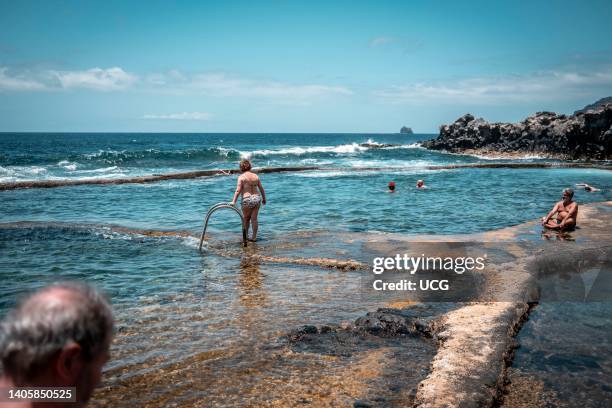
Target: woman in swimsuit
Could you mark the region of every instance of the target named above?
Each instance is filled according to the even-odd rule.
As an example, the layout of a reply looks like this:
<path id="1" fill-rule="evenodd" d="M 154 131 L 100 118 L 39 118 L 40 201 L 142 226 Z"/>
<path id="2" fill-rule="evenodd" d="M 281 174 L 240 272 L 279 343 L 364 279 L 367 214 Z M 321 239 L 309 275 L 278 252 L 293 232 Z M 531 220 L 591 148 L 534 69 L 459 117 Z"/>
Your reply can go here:
<path id="1" fill-rule="evenodd" d="M 252 224 L 253 228 L 253 232 L 251 241 L 255 242 L 258 229 L 258 222 L 257 218 L 260 204 L 266 204 L 266 198 L 264 189 L 259 178 L 255 173 L 251 172 L 251 164 L 248 159 L 240 161 L 240 169 L 242 173 L 238 178 L 236 190 L 233 197 L 232 205 L 235 205 L 239 195 L 241 195 L 242 203 L 242 210 L 246 229 L 248 234 L 249 225 Z"/>

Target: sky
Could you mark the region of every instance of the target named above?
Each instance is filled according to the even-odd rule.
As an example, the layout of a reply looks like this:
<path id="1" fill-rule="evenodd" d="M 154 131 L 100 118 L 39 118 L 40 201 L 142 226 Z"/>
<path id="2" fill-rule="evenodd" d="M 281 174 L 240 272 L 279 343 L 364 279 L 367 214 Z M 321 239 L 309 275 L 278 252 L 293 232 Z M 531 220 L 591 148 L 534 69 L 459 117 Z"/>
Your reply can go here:
<path id="1" fill-rule="evenodd" d="M 313 1 L 51 1 L 0 0 L 0 132 L 253 132 L 396 133 L 404 125 L 419 133 L 437 133 L 439 127 L 468 112 L 491 121 L 517 121 L 542 109 L 567 114 L 612 93 L 612 2 L 606 1 Z"/>

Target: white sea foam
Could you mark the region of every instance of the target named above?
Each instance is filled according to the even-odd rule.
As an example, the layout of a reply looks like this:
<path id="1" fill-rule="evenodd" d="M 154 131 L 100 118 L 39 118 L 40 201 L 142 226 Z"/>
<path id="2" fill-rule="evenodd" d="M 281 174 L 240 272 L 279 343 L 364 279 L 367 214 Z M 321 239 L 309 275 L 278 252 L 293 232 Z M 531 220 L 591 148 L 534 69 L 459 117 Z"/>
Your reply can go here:
<path id="1" fill-rule="evenodd" d="M 383 147 L 380 149 L 387 150 L 406 149 L 414 149 L 423 148 L 421 144 L 419 143 L 411 143 L 413 144 L 403 145 L 391 146 Z"/>
<path id="2" fill-rule="evenodd" d="M 115 173 L 111 173 L 105 174 L 103 178 L 108 179 L 117 179 L 132 176 L 123 172 L 119 172 Z M 54 179 L 71 180 L 95 180 L 100 178 L 102 178 L 97 175 L 94 175 L 90 176 L 75 177 L 63 178 L 56 178 Z"/>
<path id="3" fill-rule="evenodd" d="M 323 178 L 340 177 L 349 175 L 353 175 L 362 173 L 364 172 L 358 172 L 342 170 L 336 171 L 327 171 L 305 172 L 301 172 L 293 174 L 293 176 L 305 178 Z"/>
<path id="4" fill-rule="evenodd" d="M 181 239 L 182 243 L 187 246 L 191 248 L 199 248 L 199 239 L 195 237 L 189 236 L 190 237 L 185 237 Z M 207 250 L 208 245 L 208 241 L 204 241 L 203 244 L 203 250 Z"/>
<path id="5" fill-rule="evenodd" d="M 482 160 L 494 161 L 495 160 L 536 160 L 547 159 L 547 157 L 545 156 L 535 154 L 513 155 L 504 155 L 502 152 L 498 155 L 494 154 L 488 155 L 472 154 L 468 154 L 468 156 L 475 157 Z"/>
<path id="6" fill-rule="evenodd" d="M 360 146 L 356 143 L 349 144 L 334 146 L 322 146 L 300 147 L 299 146 L 282 148 L 282 149 L 273 150 L 265 149 L 248 152 L 239 151 L 241 158 L 245 159 L 249 159 L 255 156 L 291 155 L 296 155 L 298 156 L 313 153 L 328 153 L 347 154 L 351 154 L 368 150 L 367 147 Z"/>
<path id="7" fill-rule="evenodd" d="M 226 158 L 229 157 L 229 154 L 236 151 L 235 149 L 220 147 L 216 147 L 218 150 L 221 156 L 226 157 Z M 241 156 L 242 158 L 242 153 Z"/>
<path id="8" fill-rule="evenodd" d="M 293 155 L 297 156 L 315 153 L 334 153 L 340 155 L 351 155 L 367 151 L 371 149 L 391 150 L 400 149 L 410 149 L 421 148 L 420 143 L 414 143 L 406 145 L 388 146 L 384 147 L 384 144 L 371 139 L 362 143 L 352 142 L 354 143 L 331 146 L 294 146 L 277 149 L 265 149 L 250 151 L 240 151 L 240 157 L 244 159 L 249 159 L 255 156 Z"/>
<path id="9" fill-rule="evenodd" d="M 104 228 L 98 229 L 93 230 L 93 233 L 98 236 L 100 236 L 104 239 L 115 240 L 123 240 L 130 241 L 134 239 L 132 238 L 139 237 L 144 237 L 143 235 L 137 234 L 131 234 L 114 231 L 110 230 L 110 228 Z"/>
<path id="10" fill-rule="evenodd" d="M 376 146 L 382 146 L 383 144 L 376 141 L 370 138 L 363 143 L 366 144 Z"/>
<path id="11" fill-rule="evenodd" d="M 356 160 L 347 160 L 345 164 L 350 166 L 354 168 L 364 167 L 385 168 L 400 168 L 413 169 L 424 168 L 435 164 L 434 162 L 426 160 L 363 160 L 360 159 Z"/>
<path id="12" fill-rule="evenodd" d="M 98 152 L 85 154 L 84 157 L 88 159 L 92 159 L 103 156 L 104 155 L 111 155 L 115 156 L 126 153 L 126 150 L 118 151 L 109 149 L 107 150 L 100 149 Z"/>
<path id="13" fill-rule="evenodd" d="M 47 178 L 48 171 L 46 168 L 38 166 L 10 166 L 4 167 L 0 166 L 0 182 L 11 182 L 23 180 L 34 180 L 42 178 Z"/>
<path id="14" fill-rule="evenodd" d="M 59 162 L 58 161 L 57 165 L 69 171 L 75 171 L 77 167 L 77 163 L 72 163 L 67 160 L 63 160 Z"/>
<path id="15" fill-rule="evenodd" d="M 23 171 L 28 174 L 37 175 L 45 174 L 49 171 L 46 168 L 37 166 L 34 166 L 30 167 L 25 167 L 24 166 Z"/>
<path id="16" fill-rule="evenodd" d="M 4 176 L 13 175 L 14 173 L 14 169 L 7 167 L 0 166 L 0 175 Z"/>
<path id="17" fill-rule="evenodd" d="M 95 173 L 95 174 L 116 172 L 118 170 L 120 171 L 118 167 L 119 166 L 111 166 L 109 167 L 86 170 L 81 170 L 77 171 L 77 173 L 84 174 L 88 174 Z"/>

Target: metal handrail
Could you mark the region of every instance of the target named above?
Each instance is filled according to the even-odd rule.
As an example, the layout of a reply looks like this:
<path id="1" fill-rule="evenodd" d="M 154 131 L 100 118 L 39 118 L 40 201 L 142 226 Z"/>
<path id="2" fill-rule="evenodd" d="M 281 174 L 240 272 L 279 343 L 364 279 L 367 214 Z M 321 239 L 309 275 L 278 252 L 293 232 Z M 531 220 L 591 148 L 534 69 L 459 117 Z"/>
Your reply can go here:
<path id="1" fill-rule="evenodd" d="M 243 246 L 246 247 L 247 245 L 247 232 L 246 227 L 243 216 L 239 209 L 235 206 L 230 203 L 223 202 L 225 203 L 219 203 L 212 206 L 208 211 L 206 215 L 205 220 L 203 231 L 200 240 L 199 247 L 199 251 L 203 250 L 202 249 L 204 239 L 210 217 L 214 212 L 222 208 L 228 208 L 232 209 L 239 215 L 241 219 L 243 240 Z"/>

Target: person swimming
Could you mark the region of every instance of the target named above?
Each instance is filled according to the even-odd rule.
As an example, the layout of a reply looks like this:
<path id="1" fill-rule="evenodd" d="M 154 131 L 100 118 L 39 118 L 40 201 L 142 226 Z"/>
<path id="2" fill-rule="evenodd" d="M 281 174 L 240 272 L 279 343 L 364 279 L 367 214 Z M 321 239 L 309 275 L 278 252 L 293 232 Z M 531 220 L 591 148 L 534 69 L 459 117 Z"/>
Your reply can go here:
<path id="1" fill-rule="evenodd" d="M 573 189 L 567 188 L 563 190 L 562 196 L 562 200 L 556 203 L 551 211 L 544 217 L 542 217 L 541 222 L 544 227 L 550 229 L 561 231 L 575 229 L 578 211 L 578 204 L 572 200 L 574 193 Z M 553 221 L 552 219 L 556 214 L 556 217 Z"/>
<path id="2" fill-rule="evenodd" d="M 586 183 L 579 183 L 575 185 L 578 187 L 582 187 L 585 191 L 590 192 L 594 192 L 601 191 L 601 190 L 590 185 Z"/>
<path id="3" fill-rule="evenodd" d="M 428 187 L 424 184 L 424 180 L 421 179 L 417 181 L 416 186 L 417 189 L 427 189 Z"/>
<path id="4" fill-rule="evenodd" d="M 240 169 L 242 173 L 238 178 L 237 185 L 231 204 L 235 206 L 239 195 L 241 196 L 241 203 L 245 226 L 248 235 L 249 226 L 252 225 L 253 229 L 252 237 L 250 241 L 255 242 L 257 238 L 258 226 L 258 214 L 261 204 L 266 205 L 266 196 L 263 187 L 259 178 L 255 173 L 251 172 L 251 165 L 250 161 L 245 159 L 240 162 Z"/>
<path id="5" fill-rule="evenodd" d="M 389 192 L 391 193 L 395 192 L 395 182 L 391 181 L 388 184 Z"/>

